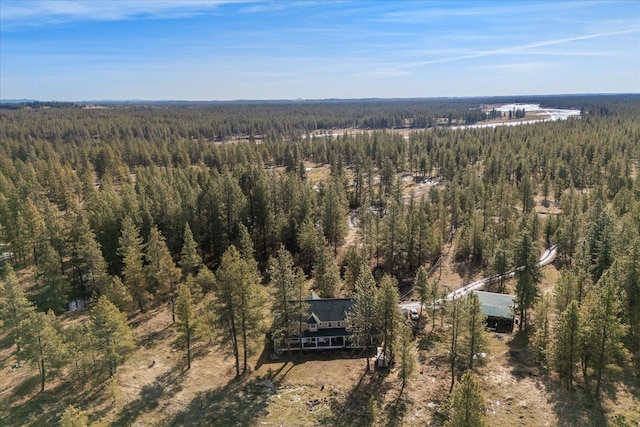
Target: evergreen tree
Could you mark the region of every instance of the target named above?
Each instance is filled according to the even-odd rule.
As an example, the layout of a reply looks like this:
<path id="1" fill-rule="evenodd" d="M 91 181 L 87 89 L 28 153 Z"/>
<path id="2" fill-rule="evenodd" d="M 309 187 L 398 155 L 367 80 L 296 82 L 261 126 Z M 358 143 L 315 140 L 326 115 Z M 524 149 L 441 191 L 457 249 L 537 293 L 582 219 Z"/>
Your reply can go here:
<path id="1" fill-rule="evenodd" d="M 399 375 L 402 381 L 402 388 L 400 393 L 404 390 L 407 380 L 414 374 L 416 362 L 414 338 L 411 328 L 405 322 L 399 322 L 399 338 L 398 347 L 400 362 L 400 370 Z"/>
<path id="2" fill-rule="evenodd" d="M 3 193 L 2 202 L 3 207 L 2 212 L 2 221 L 4 236 L 8 242 L 13 253 L 15 261 L 17 265 L 25 265 L 27 253 L 30 249 L 26 237 L 27 233 L 24 215 L 21 211 L 22 201 L 16 190 L 14 191 L 5 198 Z"/>
<path id="3" fill-rule="evenodd" d="M 222 247 L 227 247 L 229 243 L 235 239 L 237 232 L 237 226 L 239 223 L 246 204 L 246 199 L 237 181 L 230 172 L 227 171 L 221 174 L 220 183 L 220 197 L 218 201 L 221 205 L 221 222 L 224 228 Z"/>
<path id="4" fill-rule="evenodd" d="M 314 264 L 319 251 L 319 247 L 323 244 L 324 238 L 321 233 L 316 227 L 311 218 L 308 218 L 300 225 L 297 237 L 297 241 L 299 249 L 298 258 L 298 264 L 305 268 Z"/>
<path id="5" fill-rule="evenodd" d="M 396 344 L 398 340 L 401 320 L 398 308 L 399 298 L 396 278 L 388 275 L 384 275 L 380 282 L 380 286 L 379 295 L 377 301 L 377 314 L 383 348 L 383 354 L 387 361 L 394 362 L 395 356 Z"/>
<path id="6" fill-rule="evenodd" d="M 630 244 L 631 248 L 626 255 L 619 262 L 621 266 L 619 270 L 621 274 L 623 287 L 626 297 L 626 303 L 624 307 L 629 328 L 629 348 L 632 352 L 636 352 L 636 363 L 640 365 L 640 333 L 640 238 L 636 237 Z"/>
<path id="7" fill-rule="evenodd" d="M 126 312 L 131 306 L 133 300 L 126 286 L 123 284 L 121 279 L 117 276 L 109 276 L 103 290 L 102 289 L 101 295 L 103 295 L 121 311 Z"/>
<path id="8" fill-rule="evenodd" d="M 519 330 L 526 329 L 528 316 L 528 312 L 534 305 L 538 297 L 539 293 L 537 286 L 541 279 L 540 269 L 538 263 L 538 252 L 529 232 L 525 230 L 522 234 L 522 239 L 516 251 L 516 262 L 519 267 L 516 270 L 516 276 L 517 280 L 516 287 L 516 307 L 519 317 Z"/>
<path id="9" fill-rule="evenodd" d="M 177 324 L 178 330 L 180 334 L 179 339 L 183 340 L 185 343 L 187 355 L 187 369 L 190 369 L 191 365 L 191 344 L 197 322 L 193 298 L 189 289 L 185 284 L 179 286 L 177 299 L 175 305 L 176 306 L 175 313 L 178 319 Z"/>
<path id="10" fill-rule="evenodd" d="M 149 298 L 148 286 L 147 278 L 144 272 L 143 263 L 143 250 L 144 246 L 137 227 L 127 215 L 123 220 L 118 252 L 122 258 L 123 266 L 122 274 L 124 277 L 124 282 L 138 306 L 140 311 L 144 311 Z"/>
<path id="11" fill-rule="evenodd" d="M 156 295 L 163 285 L 157 277 L 157 273 L 160 268 L 160 259 L 166 254 L 170 255 L 167 247 L 165 238 L 158 229 L 157 225 L 155 225 L 150 229 L 147 241 L 145 245 L 144 260 L 144 269 L 147 279 L 149 292 Z"/>
<path id="12" fill-rule="evenodd" d="M 33 262 L 37 268 L 39 265 L 39 255 L 44 238 L 45 230 L 45 224 L 44 219 L 37 207 L 35 203 L 32 199 L 27 199 L 22 203 L 24 203 L 20 218 L 22 221 L 21 227 L 23 231 L 22 234 L 28 243 L 28 245 L 31 249 Z M 58 264 L 58 269 L 59 271 L 63 268 Z"/>
<path id="13" fill-rule="evenodd" d="M 588 245 L 589 263 L 589 271 L 591 272 L 593 283 L 597 282 L 601 275 L 610 267 L 613 262 L 613 221 L 607 209 L 602 206 L 602 201 L 598 199 L 589 212 L 589 217 L 586 235 L 585 237 Z"/>
<path id="14" fill-rule="evenodd" d="M 401 271 L 404 266 L 406 258 L 405 246 L 406 238 L 406 225 L 404 213 L 404 202 L 402 198 L 400 186 L 402 181 L 398 181 L 394 194 L 387 206 L 387 212 L 383 219 L 383 251 L 385 263 L 387 271 Z"/>
<path id="15" fill-rule="evenodd" d="M 74 372 L 78 377 L 85 378 L 89 377 L 96 368 L 96 363 L 99 354 L 97 346 L 97 341 L 92 331 L 90 321 L 71 325 L 65 331 L 65 342 L 74 365 Z"/>
<path id="16" fill-rule="evenodd" d="M 251 215 L 252 234 L 254 240 L 258 246 L 259 260 L 266 260 L 270 253 L 274 244 L 277 240 L 276 233 L 276 212 L 274 200 L 274 193 L 275 193 L 273 180 L 269 178 L 266 173 L 261 173 L 251 191 L 249 199 L 249 207 Z"/>
<path id="17" fill-rule="evenodd" d="M 116 373 L 117 366 L 123 362 L 131 351 L 135 348 L 135 343 L 131 329 L 127 323 L 125 315 L 113 304 L 104 296 L 100 297 L 90 313 L 90 328 L 97 352 L 102 356 L 108 368 L 110 376 L 113 377 Z"/>
<path id="18" fill-rule="evenodd" d="M 576 364 L 579 358 L 579 336 L 581 325 L 580 314 L 580 310 L 577 300 L 572 300 L 565 310 L 561 312 L 556 326 L 554 330 L 551 353 L 551 363 L 554 369 L 559 375 L 570 390 L 573 390 L 573 378 Z"/>
<path id="19" fill-rule="evenodd" d="M 186 222 L 183 239 L 183 245 L 180 257 L 180 266 L 184 277 L 190 274 L 195 275 L 202 264 L 202 259 L 199 254 L 197 248 L 197 244 L 194 239 L 191 229 L 188 223 Z"/>
<path id="20" fill-rule="evenodd" d="M 321 218 L 323 231 L 325 236 L 336 253 L 339 244 L 341 244 L 347 232 L 347 202 L 345 194 L 339 181 L 335 178 L 330 180 L 323 194 L 322 214 Z"/>
<path id="21" fill-rule="evenodd" d="M 315 280 L 315 287 L 321 298 L 334 298 L 336 295 L 341 285 L 340 274 L 330 247 L 326 245 L 323 245 L 318 248 L 315 264 L 313 268 L 313 276 Z"/>
<path id="22" fill-rule="evenodd" d="M 422 317 L 422 311 L 425 304 L 429 301 L 430 289 L 428 277 L 428 272 L 424 266 L 420 266 L 417 271 L 414 283 L 414 286 L 417 292 L 420 299 L 420 309 L 419 313 Z"/>
<path id="23" fill-rule="evenodd" d="M 196 280 L 197 284 L 198 282 L 199 288 L 199 293 L 207 293 L 213 290 L 215 285 L 215 276 L 213 272 L 207 267 L 204 264 L 198 273 Z"/>
<path id="24" fill-rule="evenodd" d="M 458 357 L 460 332 L 462 325 L 462 316 L 461 303 L 460 299 L 455 297 L 448 303 L 448 320 L 450 325 L 449 332 L 450 345 L 449 360 L 450 365 L 451 381 L 449 393 L 453 391 L 455 380 L 456 364 Z"/>
<path id="25" fill-rule="evenodd" d="M 549 205 L 548 196 L 549 198 L 551 184 L 549 174 L 545 174 L 544 181 L 543 179 L 542 187 L 543 203 L 547 206 Z"/>
<path id="26" fill-rule="evenodd" d="M 599 399 L 602 382 L 606 371 L 614 361 L 624 360 L 626 356 L 621 339 L 625 336 L 627 327 L 621 320 L 622 308 L 619 289 L 613 276 L 613 272 L 608 270 L 603 274 L 598 282 L 589 292 L 581 309 L 582 328 L 581 329 L 583 346 L 583 373 L 591 365 L 596 383 L 594 393 L 595 397 Z"/>
<path id="27" fill-rule="evenodd" d="M 474 376 L 471 372 L 467 372 L 462 377 L 458 385 L 449 399 L 448 406 L 448 415 L 447 420 L 444 425 L 447 427 L 479 427 L 486 426 L 485 413 L 485 401 L 478 383 Z"/>
<path id="28" fill-rule="evenodd" d="M 91 228 L 96 233 L 96 239 L 100 244 L 104 258 L 108 265 L 108 270 L 110 274 L 120 274 L 122 269 L 122 263 L 118 253 L 120 230 L 121 230 L 122 212 L 121 200 L 117 193 L 107 181 L 103 181 L 100 190 L 90 194 L 85 202 L 84 209 L 87 215 Z"/>
<path id="29" fill-rule="evenodd" d="M 253 241 L 247 228 L 243 223 L 239 223 L 239 242 L 238 247 L 242 258 L 252 265 L 255 269 L 259 268 L 255 259 L 255 252 L 254 248 Z"/>
<path id="30" fill-rule="evenodd" d="M 289 338 L 293 335 L 301 336 L 302 319 L 307 313 L 308 305 L 304 300 L 305 294 L 304 275 L 301 270 L 295 270 L 291 255 L 282 245 L 276 255 L 270 257 L 267 270 L 270 277 L 274 300 L 272 310 L 274 314 L 274 323 L 272 327 L 272 335 L 275 341 L 286 341 L 288 348 L 290 344 Z M 299 345 L 302 346 L 302 340 Z"/>
<path id="31" fill-rule="evenodd" d="M 191 293 L 193 300 L 198 301 L 202 300 L 204 296 L 202 292 L 202 288 L 200 283 L 197 278 L 191 275 L 188 275 L 185 280 L 181 283 L 188 287 Z M 176 289 L 176 298 L 177 296 L 177 287 Z M 215 284 L 215 279 L 214 282 Z"/>
<path id="32" fill-rule="evenodd" d="M 370 362 L 369 353 L 378 321 L 377 310 L 378 293 L 374 279 L 368 267 L 363 266 L 355 285 L 354 304 L 350 311 L 346 315 L 347 329 L 355 344 L 364 345 L 366 353 L 366 370 L 370 371 Z"/>
<path id="33" fill-rule="evenodd" d="M 24 291 L 17 278 L 10 264 L 5 264 L 5 270 L 4 286 L 1 290 L 0 299 L 0 319 L 4 319 L 4 328 L 8 329 L 10 334 L 17 346 L 17 351 L 21 352 L 21 334 L 18 325 L 32 313 L 35 309 L 32 303 L 26 297 Z"/>
<path id="34" fill-rule="evenodd" d="M 493 258 L 492 267 L 493 273 L 499 277 L 499 291 L 500 293 L 504 292 L 504 287 L 506 276 L 509 271 L 509 258 L 510 258 L 506 243 L 500 242 Z"/>
<path id="35" fill-rule="evenodd" d="M 124 182 L 122 186 L 121 195 L 122 205 L 122 209 L 126 214 L 133 222 L 137 227 L 141 227 L 142 219 L 140 209 L 140 205 L 136 191 L 133 185 L 128 182 Z"/>
<path id="36" fill-rule="evenodd" d="M 535 331 L 531 341 L 531 349 L 538 363 L 544 368 L 548 368 L 548 344 L 550 341 L 550 309 L 552 302 L 550 296 L 543 296 L 538 302 L 534 310 L 536 315 L 535 320 Z"/>
<path id="37" fill-rule="evenodd" d="M 44 391 L 46 379 L 64 364 L 67 355 L 66 348 L 60 326 L 51 310 L 46 313 L 40 312 L 31 312 L 26 318 L 22 320 L 18 326 L 23 344 L 22 351 L 18 354 L 21 358 L 38 367 L 40 374 L 40 391 Z"/>
<path id="38" fill-rule="evenodd" d="M 252 342 L 264 332 L 264 314 L 263 309 L 266 302 L 266 298 L 261 283 L 261 279 L 255 260 L 252 255 L 253 251 L 252 243 L 246 241 L 242 248 L 241 259 L 243 263 L 242 269 L 244 273 L 244 278 L 241 285 L 235 291 L 238 302 L 241 331 L 241 340 L 243 351 L 243 372 L 246 372 L 248 368 L 248 356 L 253 350 Z"/>
<path id="39" fill-rule="evenodd" d="M 577 282 L 576 284 L 577 277 L 574 270 L 562 269 L 560 272 L 560 276 L 554 287 L 554 298 L 553 300 L 555 309 L 558 314 L 564 312 L 571 302 L 578 299 L 577 296 Z"/>
<path id="40" fill-rule="evenodd" d="M 226 251 L 217 270 L 214 290 L 215 298 L 212 309 L 215 314 L 215 328 L 218 333 L 218 339 L 222 343 L 230 346 L 235 360 L 236 377 L 241 375 L 240 360 L 240 350 L 242 350 L 242 373 L 246 372 L 251 339 L 255 338 L 260 332 L 262 327 L 262 308 L 265 302 L 259 283 L 259 278 L 253 265 L 242 257 L 233 244 Z"/>
<path id="41" fill-rule="evenodd" d="M 85 215 L 78 215 L 75 222 L 74 226 L 77 237 L 75 244 L 74 256 L 75 260 L 74 265 L 76 272 L 75 276 L 81 285 L 83 297 L 95 295 L 97 297 L 105 292 L 104 288 L 110 279 L 107 273 L 107 265 L 105 261 L 99 245 L 93 232 L 90 227 Z"/>
<path id="42" fill-rule="evenodd" d="M 66 310 L 69 296 L 71 288 L 68 280 L 62 272 L 60 266 L 59 257 L 54 248 L 48 242 L 43 245 L 43 250 L 38 267 L 38 288 L 36 297 L 36 301 L 39 308 L 45 310 L 51 309 L 58 313 L 61 313 Z"/>
<path id="43" fill-rule="evenodd" d="M 355 290 L 355 285 L 360 269 L 364 262 L 364 258 L 357 246 L 353 245 L 348 247 L 343 257 L 344 273 L 344 279 L 346 287 L 349 291 Z"/>
<path id="44" fill-rule="evenodd" d="M 172 311 L 172 322 L 175 322 L 175 303 L 178 285 L 181 277 L 181 271 L 175 264 L 167 246 L 164 238 L 155 225 L 150 231 L 149 240 L 147 243 L 145 256 L 146 262 L 145 270 L 150 286 L 150 290 L 156 294 L 161 300 L 170 302 Z"/>
<path id="45" fill-rule="evenodd" d="M 65 410 L 60 420 L 60 427 L 87 427 L 89 424 L 89 419 L 85 412 L 73 406 L 68 406 Z"/>
<path id="46" fill-rule="evenodd" d="M 459 351 L 461 355 L 466 356 L 468 363 L 466 364 L 468 369 L 472 370 L 476 361 L 477 356 L 486 349 L 487 339 L 486 337 L 485 326 L 486 315 L 482 314 L 482 307 L 478 295 L 472 291 L 466 295 L 462 301 L 461 311 L 460 338 Z"/>

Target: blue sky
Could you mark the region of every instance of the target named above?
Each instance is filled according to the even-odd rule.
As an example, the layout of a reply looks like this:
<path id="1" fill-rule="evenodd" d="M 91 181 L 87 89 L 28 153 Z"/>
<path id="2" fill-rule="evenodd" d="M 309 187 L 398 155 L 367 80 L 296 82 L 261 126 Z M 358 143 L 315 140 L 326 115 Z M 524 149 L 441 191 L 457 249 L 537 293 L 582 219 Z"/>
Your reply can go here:
<path id="1" fill-rule="evenodd" d="M 0 0 L 0 99 L 72 100 L 131 99 L 166 100 L 305 99 L 382 97 L 387 98 L 577 93 L 640 93 L 640 1 L 495 1 L 447 2 L 417 1 L 274 1 L 172 0 L 116 1 Z"/>

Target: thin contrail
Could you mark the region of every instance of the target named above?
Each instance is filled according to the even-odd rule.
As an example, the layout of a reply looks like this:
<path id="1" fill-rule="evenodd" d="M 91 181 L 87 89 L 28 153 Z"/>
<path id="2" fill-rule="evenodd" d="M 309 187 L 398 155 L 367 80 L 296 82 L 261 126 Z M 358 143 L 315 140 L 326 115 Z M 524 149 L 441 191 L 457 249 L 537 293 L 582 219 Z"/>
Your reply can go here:
<path id="1" fill-rule="evenodd" d="M 617 35 L 627 34 L 640 32 L 640 29 L 629 29 L 620 31 L 585 35 L 567 38 L 543 41 L 521 45 L 479 52 L 472 54 L 451 57 L 424 61 L 420 61 L 393 67 L 393 69 L 398 70 L 417 67 L 427 65 L 447 63 L 477 58 L 516 52 L 536 48 L 557 45 L 577 41 Z"/>

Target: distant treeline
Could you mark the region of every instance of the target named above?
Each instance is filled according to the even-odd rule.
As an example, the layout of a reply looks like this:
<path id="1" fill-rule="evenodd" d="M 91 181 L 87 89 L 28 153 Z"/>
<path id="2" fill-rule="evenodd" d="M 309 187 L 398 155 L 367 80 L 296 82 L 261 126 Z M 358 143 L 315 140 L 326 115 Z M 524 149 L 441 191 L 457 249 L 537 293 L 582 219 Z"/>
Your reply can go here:
<path id="1" fill-rule="evenodd" d="M 57 119 L 55 111 L 72 109 L 76 111 L 75 120 L 80 122 L 75 134 L 31 134 L 23 136 L 47 138 L 74 137 L 83 138 L 98 135 L 108 138 L 124 137 L 129 133 L 136 137 L 152 137 L 153 132 L 135 127 L 135 123 L 147 117 L 152 118 L 151 124 L 165 136 L 223 141 L 231 137 L 241 135 L 258 135 L 271 136 L 284 134 L 294 138 L 307 132 L 340 128 L 377 129 L 390 128 L 429 128 L 439 124 L 471 124 L 487 119 L 487 115 L 481 110 L 480 105 L 487 105 L 520 102 L 541 104 L 542 107 L 578 109 L 590 115 L 608 115 L 638 101 L 639 95 L 582 95 L 578 96 L 531 96 L 523 98 L 507 97 L 473 98 L 395 99 L 302 101 L 172 102 L 168 101 L 144 102 L 139 101 L 94 103 L 90 104 L 55 102 L 0 103 L 0 110 L 39 110 L 50 111 L 52 121 Z M 121 122 L 118 130 L 99 127 L 96 119 L 115 120 L 124 112 L 132 119 L 131 126 Z M 122 132 L 122 125 L 128 129 Z"/>

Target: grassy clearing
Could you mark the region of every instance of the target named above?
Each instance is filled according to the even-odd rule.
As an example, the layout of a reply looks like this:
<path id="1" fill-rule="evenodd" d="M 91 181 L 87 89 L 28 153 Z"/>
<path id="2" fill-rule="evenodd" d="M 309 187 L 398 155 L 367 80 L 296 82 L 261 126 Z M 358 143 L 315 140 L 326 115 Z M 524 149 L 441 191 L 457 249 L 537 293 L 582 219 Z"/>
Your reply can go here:
<path id="1" fill-rule="evenodd" d="M 14 348 L 5 335 L 0 340 L 0 425 L 55 425 L 65 408 L 71 404 L 86 410 L 93 425 L 180 426 L 184 425 L 229 426 L 269 425 L 300 426 L 327 425 L 337 426 L 372 425 L 397 425 L 412 426 L 437 425 L 442 421 L 439 411 L 447 396 L 450 380 L 447 364 L 448 344 L 444 335 L 437 327 L 432 335 L 430 324 L 416 341 L 419 362 L 414 376 L 403 391 L 396 370 L 366 372 L 364 354 L 344 351 L 296 354 L 272 361 L 267 348 L 251 359 L 251 372 L 239 379 L 234 378 L 232 360 L 215 347 L 203 341 L 196 344 L 191 370 L 185 370 L 184 352 L 174 347 L 175 335 L 167 306 L 132 319 L 138 348 L 126 363 L 119 368 L 115 385 L 104 376 L 93 381 L 69 371 L 66 382 L 52 382 L 43 393 L 38 393 L 37 369 L 23 365 L 15 367 Z M 579 385 L 576 392 L 569 393 L 557 387 L 555 378 L 547 376 L 537 368 L 527 350 L 525 336 L 491 334 L 486 364 L 478 370 L 487 402 L 487 412 L 491 426 L 572 426 L 601 425 L 616 414 L 625 414 L 629 420 L 640 420 L 637 380 L 630 377 L 605 396 L 601 407 L 595 407 L 585 388 Z M 553 269 L 546 269 L 546 275 L 556 274 Z"/>

